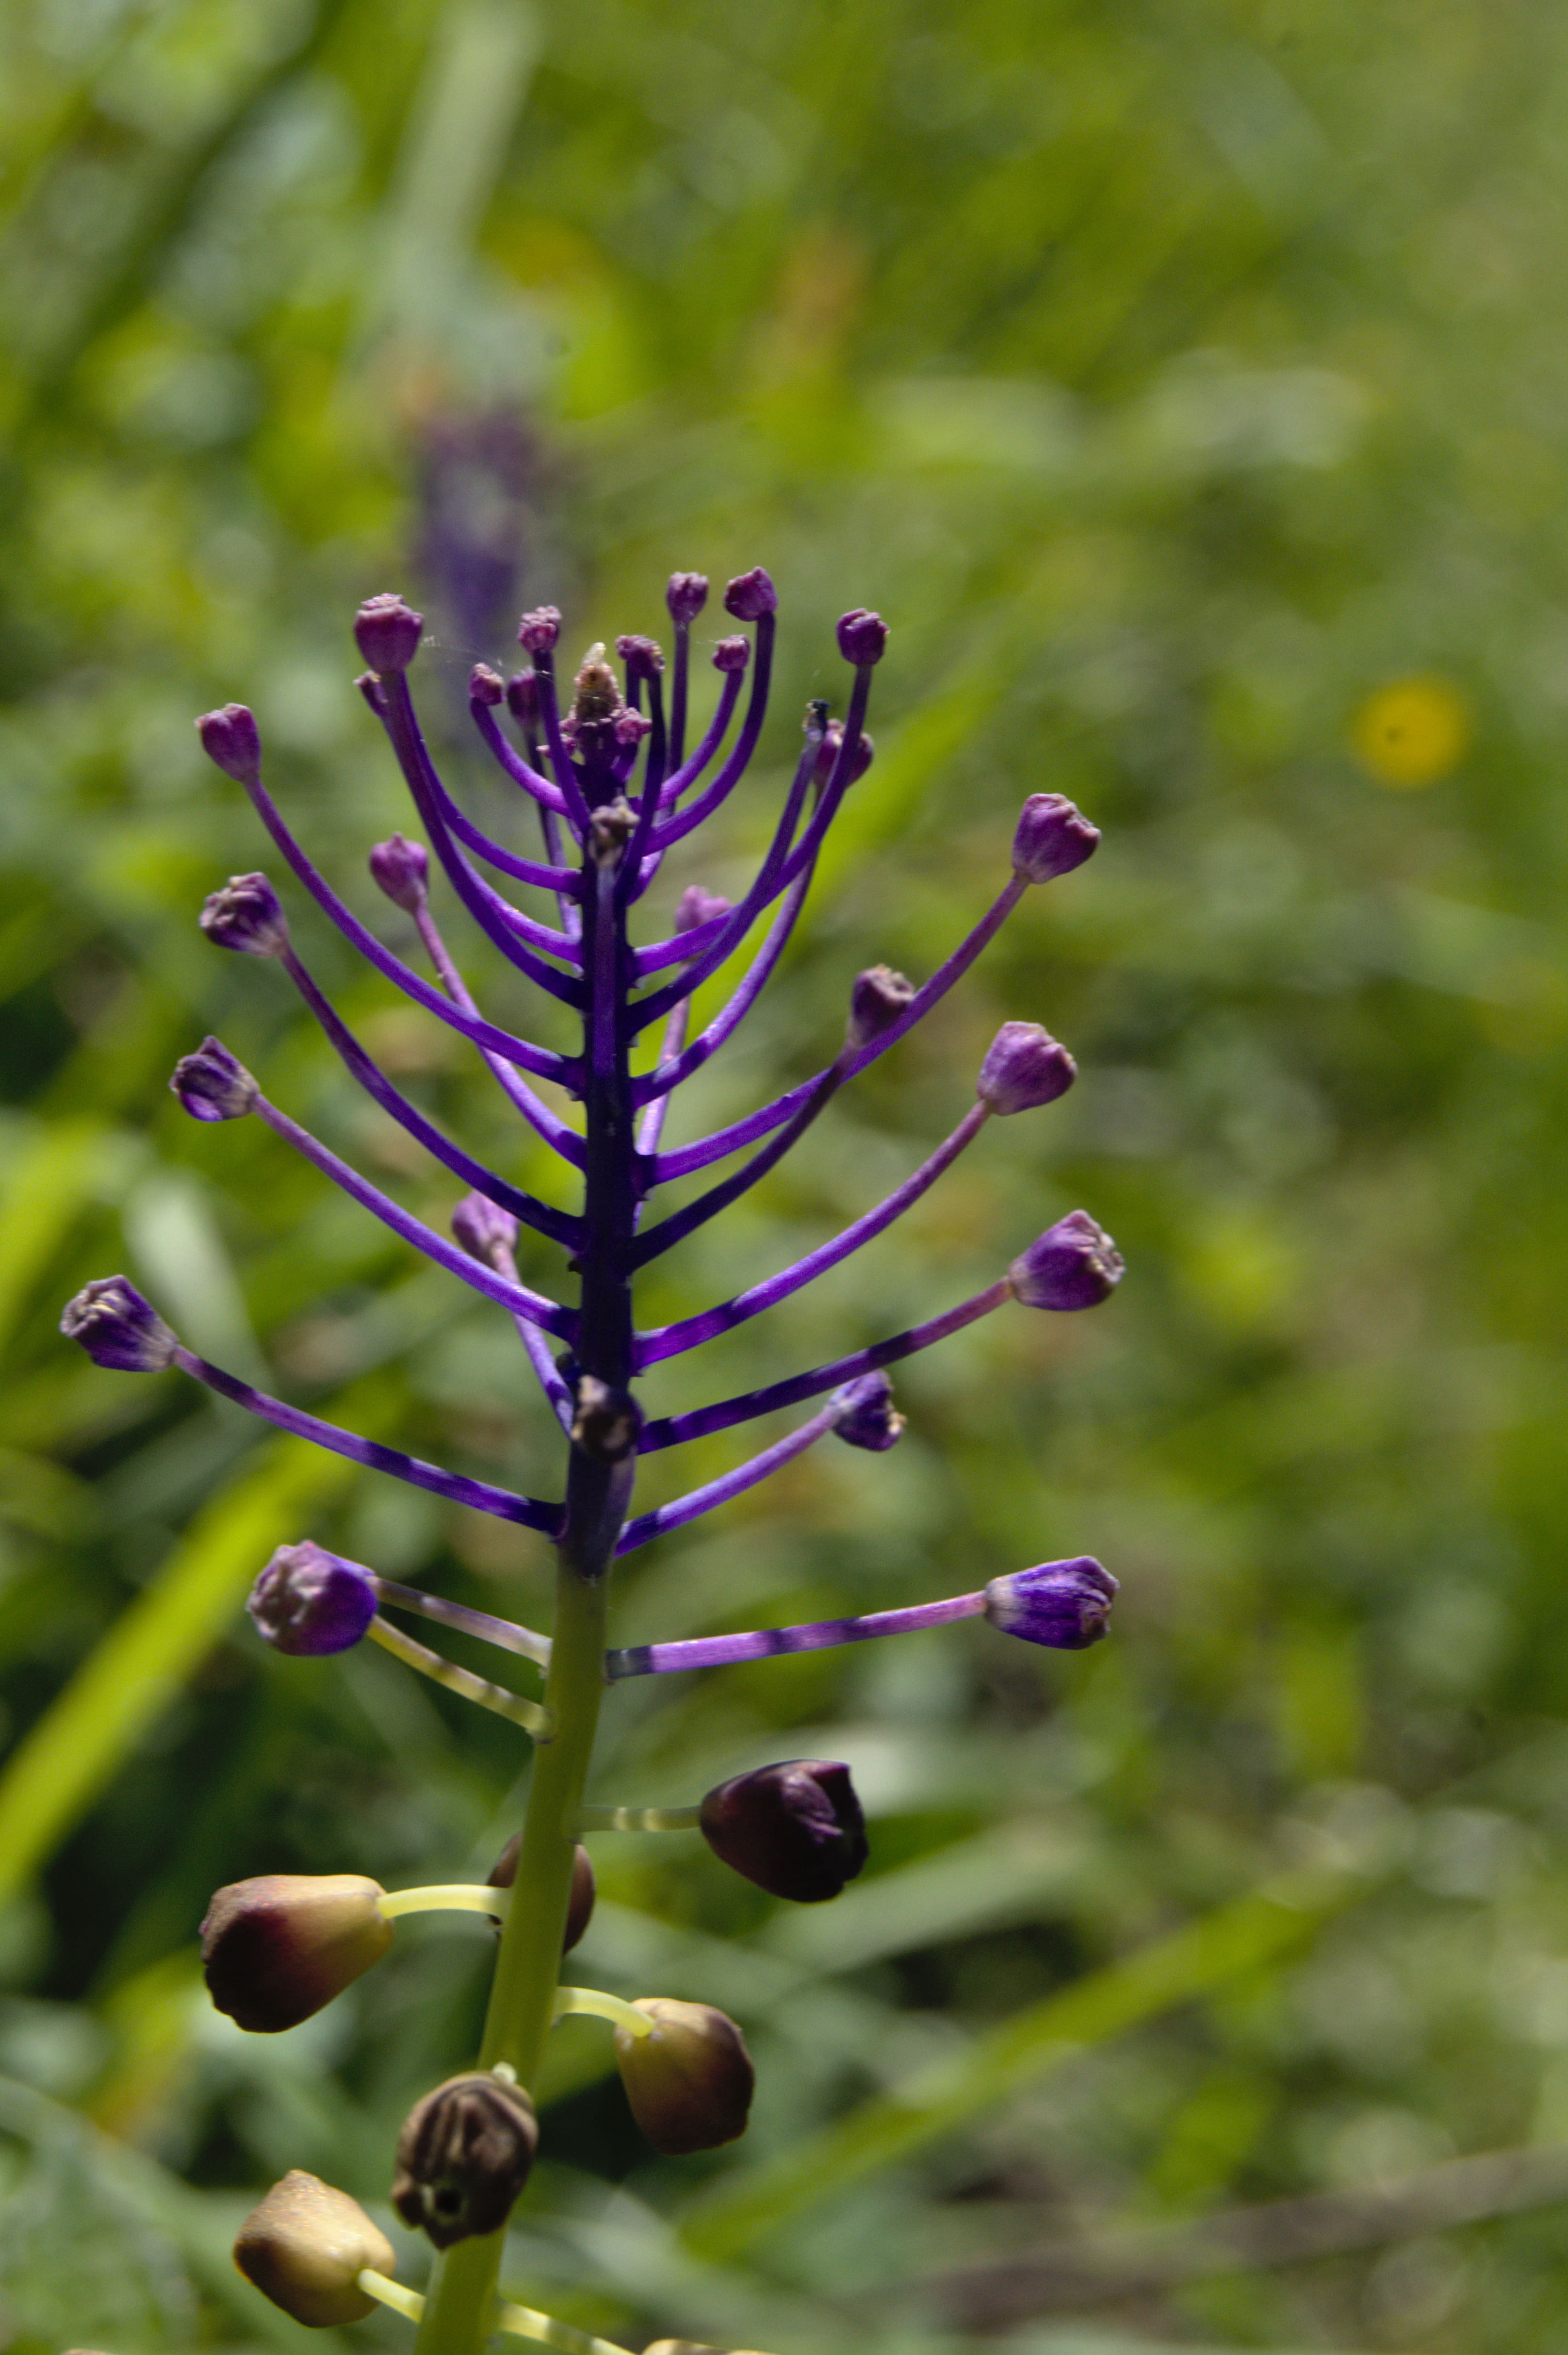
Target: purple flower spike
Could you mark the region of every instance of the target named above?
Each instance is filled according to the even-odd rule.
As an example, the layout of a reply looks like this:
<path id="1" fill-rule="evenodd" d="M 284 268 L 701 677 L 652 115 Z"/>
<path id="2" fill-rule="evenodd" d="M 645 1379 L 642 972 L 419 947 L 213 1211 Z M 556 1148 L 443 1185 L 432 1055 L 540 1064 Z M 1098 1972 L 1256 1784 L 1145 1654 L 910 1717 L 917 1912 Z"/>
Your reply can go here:
<path id="1" fill-rule="evenodd" d="M 778 605 L 777 591 L 769 576 L 763 568 L 758 567 L 728 582 L 724 598 L 725 610 L 737 620 L 756 622 L 775 613 Z"/>
<path id="2" fill-rule="evenodd" d="M 1069 799 L 1055 793 L 1031 795 L 1025 802 L 1016 829 L 1012 851 L 1013 870 L 1031 883 L 1043 883 L 1075 869 L 1091 857 L 1101 840 L 1100 831 L 1086 819 Z"/>
<path id="3" fill-rule="evenodd" d="M 708 1793 L 701 1803 L 700 1828 L 710 1848 L 725 1862 L 774 1896 L 805 1903 L 831 1901 L 861 1871 L 868 1854 L 863 1816 L 846 1765 L 837 1762 L 800 1760 L 779 1763 L 731 1779 Z"/>
<path id="4" fill-rule="evenodd" d="M 1077 1075 L 1074 1058 L 1040 1025 L 1011 1021 L 1002 1026 L 983 1060 L 977 1081 L 977 1096 L 997 1114 L 1006 1115 L 1048 1103 L 1065 1093 Z"/>
<path id="5" fill-rule="evenodd" d="M 354 627 L 358 650 L 370 669 L 381 677 L 404 671 L 414 659 L 422 636 L 423 620 L 397 592 L 384 592 L 365 602 L 358 610 Z"/>
<path id="6" fill-rule="evenodd" d="M 505 698 L 508 709 L 519 726 L 529 731 L 536 730 L 540 722 L 540 709 L 537 677 L 535 672 L 530 669 L 512 676 L 506 682 Z"/>
<path id="7" fill-rule="evenodd" d="M 853 609 L 841 617 L 837 624 L 837 634 L 840 650 L 845 661 L 858 666 L 875 665 L 882 658 L 888 634 L 887 626 L 879 615 L 866 609 Z"/>
<path id="8" fill-rule="evenodd" d="M 673 620 L 677 626 L 690 623 L 705 608 L 709 594 L 709 582 L 706 577 L 695 572 L 677 572 L 671 576 L 666 591 L 666 602 Z"/>
<path id="9" fill-rule="evenodd" d="M 260 766 L 260 743 L 255 718 L 248 707 L 237 702 L 200 716 L 195 722 L 207 755 L 229 777 L 247 785 L 259 782 Z"/>
<path id="10" fill-rule="evenodd" d="M 491 666 L 482 663 L 474 666 L 470 675 L 469 690 L 471 699 L 491 708 L 498 706 L 503 699 L 505 688 L 502 677 Z"/>
<path id="11" fill-rule="evenodd" d="M 219 1040 L 209 1035 L 199 1050 L 179 1060 L 169 1083 L 187 1114 L 209 1124 L 245 1116 L 254 1108 L 259 1092 L 254 1079 Z"/>
<path id="12" fill-rule="evenodd" d="M 410 915 L 418 915 L 428 900 L 429 855 L 424 846 L 397 834 L 374 847 L 366 862 L 373 880 L 388 899 Z"/>
<path id="13" fill-rule="evenodd" d="M 217 944 L 233 951 L 266 957 L 280 955 L 289 944 L 289 928 L 281 902 L 269 879 L 260 872 L 230 878 L 226 886 L 207 897 L 198 922 L 204 933 Z"/>
<path id="14" fill-rule="evenodd" d="M 143 1371 L 161 1370 L 173 1363 L 177 1339 L 147 1301 L 122 1274 L 92 1281 L 67 1305 L 60 1321 L 61 1333 L 80 1344 L 96 1365 L 113 1370 Z"/>
<path id="15" fill-rule="evenodd" d="M 750 640 L 736 634 L 718 641 L 713 653 L 713 666 L 722 673 L 744 674 L 750 658 Z"/>
<path id="16" fill-rule="evenodd" d="M 1108 1297 L 1125 1273 L 1125 1263 L 1110 1238 L 1086 1211 L 1077 1209 L 1042 1234 L 1010 1267 L 1007 1279 L 1015 1297 L 1023 1305 L 1057 1311 L 1074 1311 L 1097 1305 Z"/>
<path id="17" fill-rule="evenodd" d="M 615 642 L 617 655 L 626 666 L 629 678 L 650 679 L 663 674 L 664 657 L 662 650 L 652 638 L 641 634 L 629 634 L 619 636 Z"/>
<path id="18" fill-rule="evenodd" d="M 293 1657 L 322 1657 L 351 1649 L 363 1639 L 377 1610 L 377 1594 L 372 1575 L 359 1565 L 332 1554 L 309 1540 L 279 1548 L 255 1582 L 246 1607 L 260 1636 L 277 1651 Z"/>
<path id="19" fill-rule="evenodd" d="M 872 1452 L 885 1452 L 895 1444 L 906 1427 L 906 1418 L 892 1405 L 892 1383 L 879 1369 L 843 1385 L 832 1395 L 830 1404 L 839 1412 L 833 1427 L 837 1436 L 852 1446 Z"/>
<path id="20" fill-rule="evenodd" d="M 816 783 L 825 785 L 832 776 L 842 745 L 843 730 L 841 721 L 832 720 L 824 730 L 813 773 Z M 858 736 L 847 782 L 853 783 L 858 781 L 871 766 L 874 756 L 873 739 L 862 730 Z"/>
<path id="21" fill-rule="evenodd" d="M 677 904 L 674 915 L 674 929 L 677 933 L 687 932 L 731 912 L 732 902 L 722 896 L 711 893 L 699 884 L 686 887 Z"/>
<path id="22" fill-rule="evenodd" d="M 984 1615 L 1000 1630 L 1037 1645 L 1064 1649 L 1083 1649 L 1103 1638 L 1118 1582 L 1093 1558 L 1085 1557 L 1042 1565 L 989 1582 L 984 1591 Z"/>
<path id="23" fill-rule="evenodd" d="M 916 994 L 914 986 L 904 976 L 884 964 L 861 972 L 853 985 L 845 1045 L 855 1050 L 866 1045 L 893 1027 L 902 1018 Z"/>
<path id="24" fill-rule="evenodd" d="M 469 1255 L 484 1265 L 494 1267 L 497 1250 L 511 1254 L 518 1235 L 518 1221 L 512 1214 L 477 1192 L 471 1192 L 454 1209 L 450 1221 L 454 1237 Z"/>
<path id="25" fill-rule="evenodd" d="M 536 656 L 551 653 L 559 639 L 562 619 L 558 609 L 546 604 L 524 614 L 518 629 L 518 642 L 526 652 Z"/>

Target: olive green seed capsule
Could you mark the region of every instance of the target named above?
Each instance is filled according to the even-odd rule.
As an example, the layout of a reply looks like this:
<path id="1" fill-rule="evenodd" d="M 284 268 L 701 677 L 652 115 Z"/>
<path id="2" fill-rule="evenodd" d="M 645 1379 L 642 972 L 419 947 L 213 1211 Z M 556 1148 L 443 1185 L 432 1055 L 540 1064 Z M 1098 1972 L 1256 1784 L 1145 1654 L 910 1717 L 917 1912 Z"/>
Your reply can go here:
<path id="1" fill-rule="evenodd" d="M 634 2006 L 653 2022 L 652 2032 L 639 2037 L 622 2027 L 614 2031 L 618 2064 L 634 2118 L 655 2147 L 668 2156 L 719 2147 L 745 2132 L 756 2073 L 740 2029 L 724 2012 L 706 2005 L 659 1998 L 641 1998 Z"/>
<path id="2" fill-rule="evenodd" d="M 352 2198 L 298 2169 L 280 2180 L 244 2221 L 233 2247 L 237 2268 L 273 2303 L 307 2328 L 326 2328 L 360 2320 L 376 2311 L 377 2303 L 358 2287 L 358 2274 L 366 2269 L 391 2276 L 397 2262 L 390 2243 Z"/>

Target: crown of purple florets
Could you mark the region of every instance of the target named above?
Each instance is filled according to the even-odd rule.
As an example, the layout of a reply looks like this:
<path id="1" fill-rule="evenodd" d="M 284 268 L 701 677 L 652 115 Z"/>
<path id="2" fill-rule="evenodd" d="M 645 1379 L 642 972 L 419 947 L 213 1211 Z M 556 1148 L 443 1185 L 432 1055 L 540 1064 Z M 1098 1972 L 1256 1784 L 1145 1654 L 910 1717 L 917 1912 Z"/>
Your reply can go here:
<path id="1" fill-rule="evenodd" d="M 777 610 L 778 601 L 776 588 L 764 568 L 757 567 L 747 573 L 731 580 L 726 589 L 724 599 L 725 610 L 737 620 L 755 622 L 772 615 Z"/>
<path id="2" fill-rule="evenodd" d="M 197 1050 L 179 1060 L 168 1084 L 187 1114 L 198 1121 L 212 1123 L 241 1117 L 252 1111 L 258 1100 L 258 1086 L 249 1073 L 218 1039 L 209 1035 Z"/>
<path id="3" fill-rule="evenodd" d="M 549 655 L 560 637 L 562 618 L 558 609 L 547 605 L 537 608 L 524 615 L 517 633 L 519 645 L 535 656 Z"/>
<path id="4" fill-rule="evenodd" d="M 857 666 L 874 665 L 881 660 L 888 636 L 888 627 L 879 615 L 865 609 L 856 609 L 842 616 L 837 625 L 838 645 L 844 660 Z"/>
<path id="5" fill-rule="evenodd" d="M 984 1590 L 984 1615 L 1001 1631 L 1035 1644 L 1061 1649 L 1083 1649 L 1107 1635 L 1108 1616 L 1119 1583 L 1093 1558 L 1085 1557 L 1042 1565 L 992 1580 Z"/>
<path id="6" fill-rule="evenodd" d="M 1044 883 L 1075 868 L 1092 856 L 1101 838 L 1099 830 L 1085 819 L 1071 801 L 1055 793 L 1031 795 L 1025 803 L 1015 833 L 1012 853 L 1013 869 L 1033 883 Z"/>
<path id="7" fill-rule="evenodd" d="M 245 1606 L 259 1634 L 279 1652 L 296 1657 L 321 1657 L 350 1649 L 361 1641 L 377 1610 L 377 1597 L 373 1579 L 363 1568 L 307 1541 L 279 1548 L 257 1579 Z"/>
<path id="8" fill-rule="evenodd" d="M 280 955 L 289 943 L 289 925 L 274 888 L 265 874 L 258 872 L 234 878 L 207 899 L 199 919 L 200 928 L 214 943 L 233 951 L 266 957 Z"/>
<path id="9" fill-rule="evenodd" d="M 372 848 L 367 862 L 372 879 L 388 899 L 409 914 L 418 914 L 428 900 L 429 855 L 424 846 L 397 833 Z"/>
<path id="10" fill-rule="evenodd" d="M 116 1370 L 144 1371 L 164 1369 L 173 1362 L 176 1338 L 146 1300 L 122 1274 L 92 1281 L 68 1304 L 59 1321 L 63 1335 L 78 1342 L 99 1366 Z"/>
<path id="11" fill-rule="evenodd" d="M 1012 1021 L 1002 1026 L 982 1062 L 977 1081 L 977 1094 L 995 1114 L 1006 1115 L 1044 1105 L 1060 1097 L 1073 1083 L 1077 1071 L 1073 1058 L 1041 1025 Z"/>
<path id="12" fill-rule="evenodd" d="M 1035 1240 L 1012 1263 L 1007 1276 L 1014 1296 L 1026 1305 L 1054 1310 L 1076 1310 L 1097 1305 L 1107 1298 L 1125 1273 L 1125 1263 L 1110 1238 L 1085 1210 L 1073 1211 Z"/>
<path id="13" fill-rule="evenodd" d="M 217 767 L 237 781 L 249 785 L 260 777 L 261 751 L 259 731 L 252 711 L 243 704 L 232 703 L 200 716 L 195 722 L 205 751 Z"/>
<path id="14" fill-rule="evenodd" d="M 715 646 L 712 657 L 713 667 L 722 674 L 743 675 L 750 662 L 751 647 L 750 641 L 743 636 L 734 635 L 720 639 Z"/>
<path id="15" fill-rule="evenodd" d="M 689 625 L 705 608 L 709 593 L 709 581 L 705 576 L 694 572 L 679 572 L 671 575 L 666 591 L 666 603 L 672 618 L 677 626 Z"/>

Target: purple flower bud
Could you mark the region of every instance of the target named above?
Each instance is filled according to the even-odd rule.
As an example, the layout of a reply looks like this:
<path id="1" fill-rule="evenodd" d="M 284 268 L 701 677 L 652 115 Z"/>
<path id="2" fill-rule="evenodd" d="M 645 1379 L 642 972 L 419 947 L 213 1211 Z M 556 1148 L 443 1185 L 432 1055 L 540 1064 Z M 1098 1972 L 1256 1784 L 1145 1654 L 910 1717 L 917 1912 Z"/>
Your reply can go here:
<path id="1" fill-rule="evenodd" d="M 394 2208 L 411 2229 L 423 2229 L 437 2248 L 444 2250 L 467 2238 L 497 2231 L 504 2224 L 531 2171 L 539 2132 L 533 2104 L 525 2090 L 489 2073 L 476 2071 L 450 2078 L 415 2105 L 399 2133 L 391 2196 Z"/>
<path id="2" fill-rule="evenodd" d="M 983 1060 L 977 1081 L 977 1094 L 996 1114 L 1006 1115 L 1048 1103 L 1062 1095 L 1075 1081 L 1077 1068 L 1071 1055 L 1041 1025 L 1013 1021 L 1003 1024 Z"/>
<path id="3" fill-rule="evenodd" d="M 700 1828 L 712 1850 L 725 1862 L 771 1894 L 801 1903 L 832 1900 L 861 1871 L 868 1853 L 863 1814 L 846 1765 L 833 1762 L 800 1760 L 785 1762 L 737 1776 L 710 1791 L 701 1803 Z"/>
<path id="4" fill-rule="evenodd" d="M 536 656 L 550 653 L 557 643 L 560 634 L 562 618 L 558 609 L 546 604 L 524 614 L 518 629 L 518 642 L 526 652 Z"/>
<path id="5" fill-rule="evenodd" d="M 908 979 L 884 964 L 857 975 L 852 989 L 850 1015 L 846 1033 L 846 1046 L 857 1050 L 882 1035 L 898 1020 L 916 993 Z"/>
<path id="6" fill-rule="evenodd" d="M 249 2032 L 280 2033 L 313 2016 L 382 1957 L 392 1941 L 393 1924 L 380 1912 L 381 1886 L 363 1875 L 269 1875 L 221 1888 L 211 1901 L 200 1931 L 203 1970 L 214 2004 Z"/>
<path id="7" fill-rule="evenodd" d="M 567 1912 L 562 1946 L 563 1955 L 575 1948 L 588 1930 L 596 1901 L 596 1881 L 589 1852 L 579 1842 L 575 1849 Z M 487 1879 L 487 1884 L 502 1890 L 514 1887 L 521 1849 L 521 1832 L 513 1834 Z"/>
<path id="8" fill-rule="evenodd" d="M 372 879 L 387 898 L 410 915 L 417 915 L 426 904 L 428 896 L 429 856 L 424 846 L 397 834 L 373 847 L 367 862 Z"/>
<path id="9" fill-rule="evenodd" d="M 1043 883 L 1077 868 L 1093 854 L 1101 838 L 1099 830 L 1084 818 L 1072 801 L 1055 793 L 1031 795 L 1025 802 L 1016 828 L 1012 850 L 1013 869 L 1032 883 Z"/>
<path id="10" fill-rule="evenodd" d="M 489 666 L 482 663 L 474 666 L 470 675 L 469 690 L 471 699 L 490 707 L 498 706 L 503 698 L 505 688 L 501 675 Z"/>
<path id="11" fill-rule="evenodd" d="M 372 671 L 382 676 L 405 670 L 414 658 L 422 635 L 423 619 L 396 592 L 384 592 L 365 602 L 359 609 L 353 627 L 360 654 Z"/>
<path id="12" fill-rule="evenodd" d="M 309 1540 L 279 1548 L 257 1578 L 245 1606 L 258 1632 L 275 1650 L 291 1657 L 323 1657 L 350 1649 L 363 1639 L 377 1610 L 377 1594 L 373 1579 L 360 1565 L 335 1556 Z"/>
<path id="13" fill-rule="evenodd" d="M 858 667 L 875 665 L 882 658 L 888 634 L 887 627 L 879 615 L 865 609 L 853 609 L 841 617 L 837 624 L 837 635 L 840 651 L 845 660 Z"/>
<path id="14" fill-rule="evenodd" d="M 575 1390 L 575 1412 L 570 1433 L 573 1444 L 596 1461 L 619 1464 L 636 1452 L 642 1423 L 641 1412 L 630 1392 L 616 1389 L 592 1376 L 579 1376 Z"/>
<path id="15" fill-rule="evenodd" d="M 376 2302 L 358 2286 L 358 2275 L 366 2270 L 388 2276 L 395 2275 L 396 2256 L 388 2241 L 354 2200 L 303 2170 L 294 2169 L 275 2184 L 242 2223 L 232 2252 L 238 2271 L 278 2307 L 306 2327 L 329 2328 L 366 2318 L 377 2310 Z"/>
<path id="16" fill-rule="evenodd" d="M 1085 1557 L 1042 1565 L 991 1581 L 985 1588 L 984 1615 L 999 1629 L 1030 1642 L 1054 1648 L 1082 1649 L 1100 1640 L 1107 1633 L 1107 1619 L 1118 1583 L 1096 1559 Z"/>
<path id="17" fill-rule="evenodd" d="M 508 678 L 505 689 L 507 707 L 520 727 L 530 732 L 539 727 L 540 714 L 537 677 L 531 668 Z"/>
<path id="18" fill-rule="evenodd" d="M 721 673 L 745 673 L 750 659 L 750 641 L 743 636 L 736 635 L 722 639 L 715 645 L 712 659 L 714 667 Z"/>
<path id="19" fill-rule="evenodd" d="M 671 576 L 666 591 L 666 602 L 673 620 L 678 625 L 690 623 L 705 608 L 709 594 L 709 582 L 706 577 L 695 572 L 677 572 Z"/>
<path id="20" fill-rule="evenodd" d="M 895 1444 L 906 1427 L 906 1418 L 892 1406 L 892 1383 L 880 1369 L 854 1379 L 833 1392 L 830 1402 L 839 1409 L 839 1419 L 833 1427 L 838 1437 L 852 1446 L 873 1452 L 885 1452 Z"/>
<path id="21" fill-rule="evenodd" d="M 674 928 L 677 933 L 683 932 L 730 912 L 733 903 L 722 896 L 711 893 L 700 885 L 693 884 L 685 889 L 677 903 L 674 915 Z"/>
<path id="22" fill-rule="evenodd" d="M 112 1370 L 157 1371 L 172 1364 L 177 1339 L 147 1301 L 122 1274 L 92 1281 L 66 1305 L 58 1327 L 64 1336 L 79 1342 L 96 1364 Z"/>
<path id="23" fill-rule="evenodd" d="M 626 667 L 629 678 L 650 679 L 663 673 L 664 657 L 662 650 L 651 637 L 640 634 L 628 634 L 616 638 L 616 653 Z"/>
<path id="24" fill-rule="evenodd" d="M 771 579 L 763 568 L 758 567 L 728 582 L 723 602 L 726 612 L 738 620 L 755 622 L 776 612 L 778 603 L 777 592 Z"/>
<path id="25" fill-rule="evenodd" d="M 618 2026 L 614 2038 L 618 2065 L 634 2117 L 655 2148 L 668 2156 L 718 2147 L 745 2132 L 756 2074 L 740 2029 L 715 2007 L 665 1998 L 635 1998 L 635 2008 L 653 2021 L 652 2033 L 640 2037 Z"/>
<path id="26" fill-rule="evenodd" d="M 217 944 L 234 951 L 266 957 L 279 955 L 289 943 L 289 927 L 279 898 L 266 874 L 256 872 L 229 879 L 228 884 L 207 897 L 198 921 L 203 932 Z"/>
<path id="27" fill-rule="evenodd" d="M 617 717 L 614 729 L 617 742 L 625 748 L 639 744 L 652 730 L 652 721 L 648 716 L 635 710 L 625 709 Z"/>
<path id="28" fill-rule="evenodd" d="M 450 1221 L 454 1236 L 466 1253 L 484 1265 L 495 1267 L 497 1251 L 510 1253 L 516 1242 L 519 1229 L 517 1218 L 480 1193 L 471 1192 L 455 1206 Z"/>
<path id="29" fill-rule="evenodd" d="M 388 709 L 385 687 L 379 677 L 373 671 L 366 671 L 356 677 L 354 683 L 367 706 L 378 719 L 385 719 Z"/>
<path id="30" fill-rule="evenodd" d="M 815 781 L 820 784 L 825 784 L 832 773 L 843 740 L 842 723 L 835 719 L 826 725 L 813 773 Z M 849 783 L 857 782 L 868 770 L 874 757 L 874 741 L 863 730 L 859 735 L 850 770 Z"/>
<path id="31" fill-rule="evenodd" d="M 1107 1299 L 1125 1273 L 1125 1263 L 1110 1238 L 1086 1211 L 1077 1209 L 1043 1233 L 1010 1267 L 1007 1275 L 1016 1299 L 1027 1305 L 1068 1312 L 1091 1307 Z"/>
<path id="32" fill-rule="evenodd" d="M 220 1040 L 209 1036 L 198 1050 L 178 1060 L 169 1084 L 187 1114 L 198 1120 L 211 1124 L 243 1116 L 252 1111 L 259 1093 L 255 1081 Z"/>
<path id="33" fill-rule="evenodd" d="M 257 724 L 250 709 L 242 704 L 232 703 L 197 717 L 196 723 L 206 754 L 226 773 L 241 783 L 253 784 L 260 781 L 260 746 Z"/>

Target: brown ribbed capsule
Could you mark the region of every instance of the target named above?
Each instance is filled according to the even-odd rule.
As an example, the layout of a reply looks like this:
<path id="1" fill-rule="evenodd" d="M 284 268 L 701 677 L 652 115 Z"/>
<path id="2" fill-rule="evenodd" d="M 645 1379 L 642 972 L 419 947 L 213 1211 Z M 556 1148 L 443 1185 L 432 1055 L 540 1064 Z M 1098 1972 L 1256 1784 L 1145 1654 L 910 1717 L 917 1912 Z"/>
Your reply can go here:
<path id="1" fill-rule="evenodd" d="M 653 2022 L 652 2033 L 640 2037 L 621 2027 L 614 2030 L 618 2065 L 635 2119 L 653 2146 L 665 2155 L 681 2155 L 723 2146 L 745 2133 L 756 2074 L 740 2029 L 716 2008 L 669 1998 L 640 1998 L 634 2006 Z"/>
<path id="2" fill-rule="evenodd" d="M 410 2228 L 424 2230 L 436 2247 L 443 2250 L 466 2238 L 496 2231 L 505 2222 L 531 2169 L 537 2141 L 537 2123 L 532 2101 L 521 2086 L 488 2073 L 471 2072 L 449 2079 L 419 2102 L 407 2118 L 399 2137 L 391 2197 L 398 2214 Z"/>
<path id="3" fill-rule="evenodd" d="M 591 1859 L 586 1848 L 579 1844 L 575 1849 L 570 1891 L 562 1952 L 568 1953 L 577 1945 L 588 1929 L 595 1904 L 596 1884 Z M 487 1886 L 509 1889 L 514 1884 L 521 1845 L 521 1833 L 512 1836 L 487 1878 Z"/>
<path id="4" fill-rule="evenodd" d="M 376 2302 L 358 2287 L 358 2274 L 366 2268 L 391 2277 L 397 2262 L 390 2243 L 354 2200 L 307 2172 L 295 2169 L 280 2180 L 244 2221 L 233 2247 L 237 2268 L 272 2302 L 306 2327 L 325 2328 L 357 2321 L 376 2312 Z"/>
<path id="5" fill-rule="evenodd" d="M 310 2018 L 381 1957 L 392 1941 L 393 1928 L 378 1908 L 385 1891 L 368 1877 L 349 1874 L 326 1876 L 263 1875 L 218 1890 L 200 1927 L 203 1967 L 215 2005 L 250 2032 L 279 2032 Z"/>

